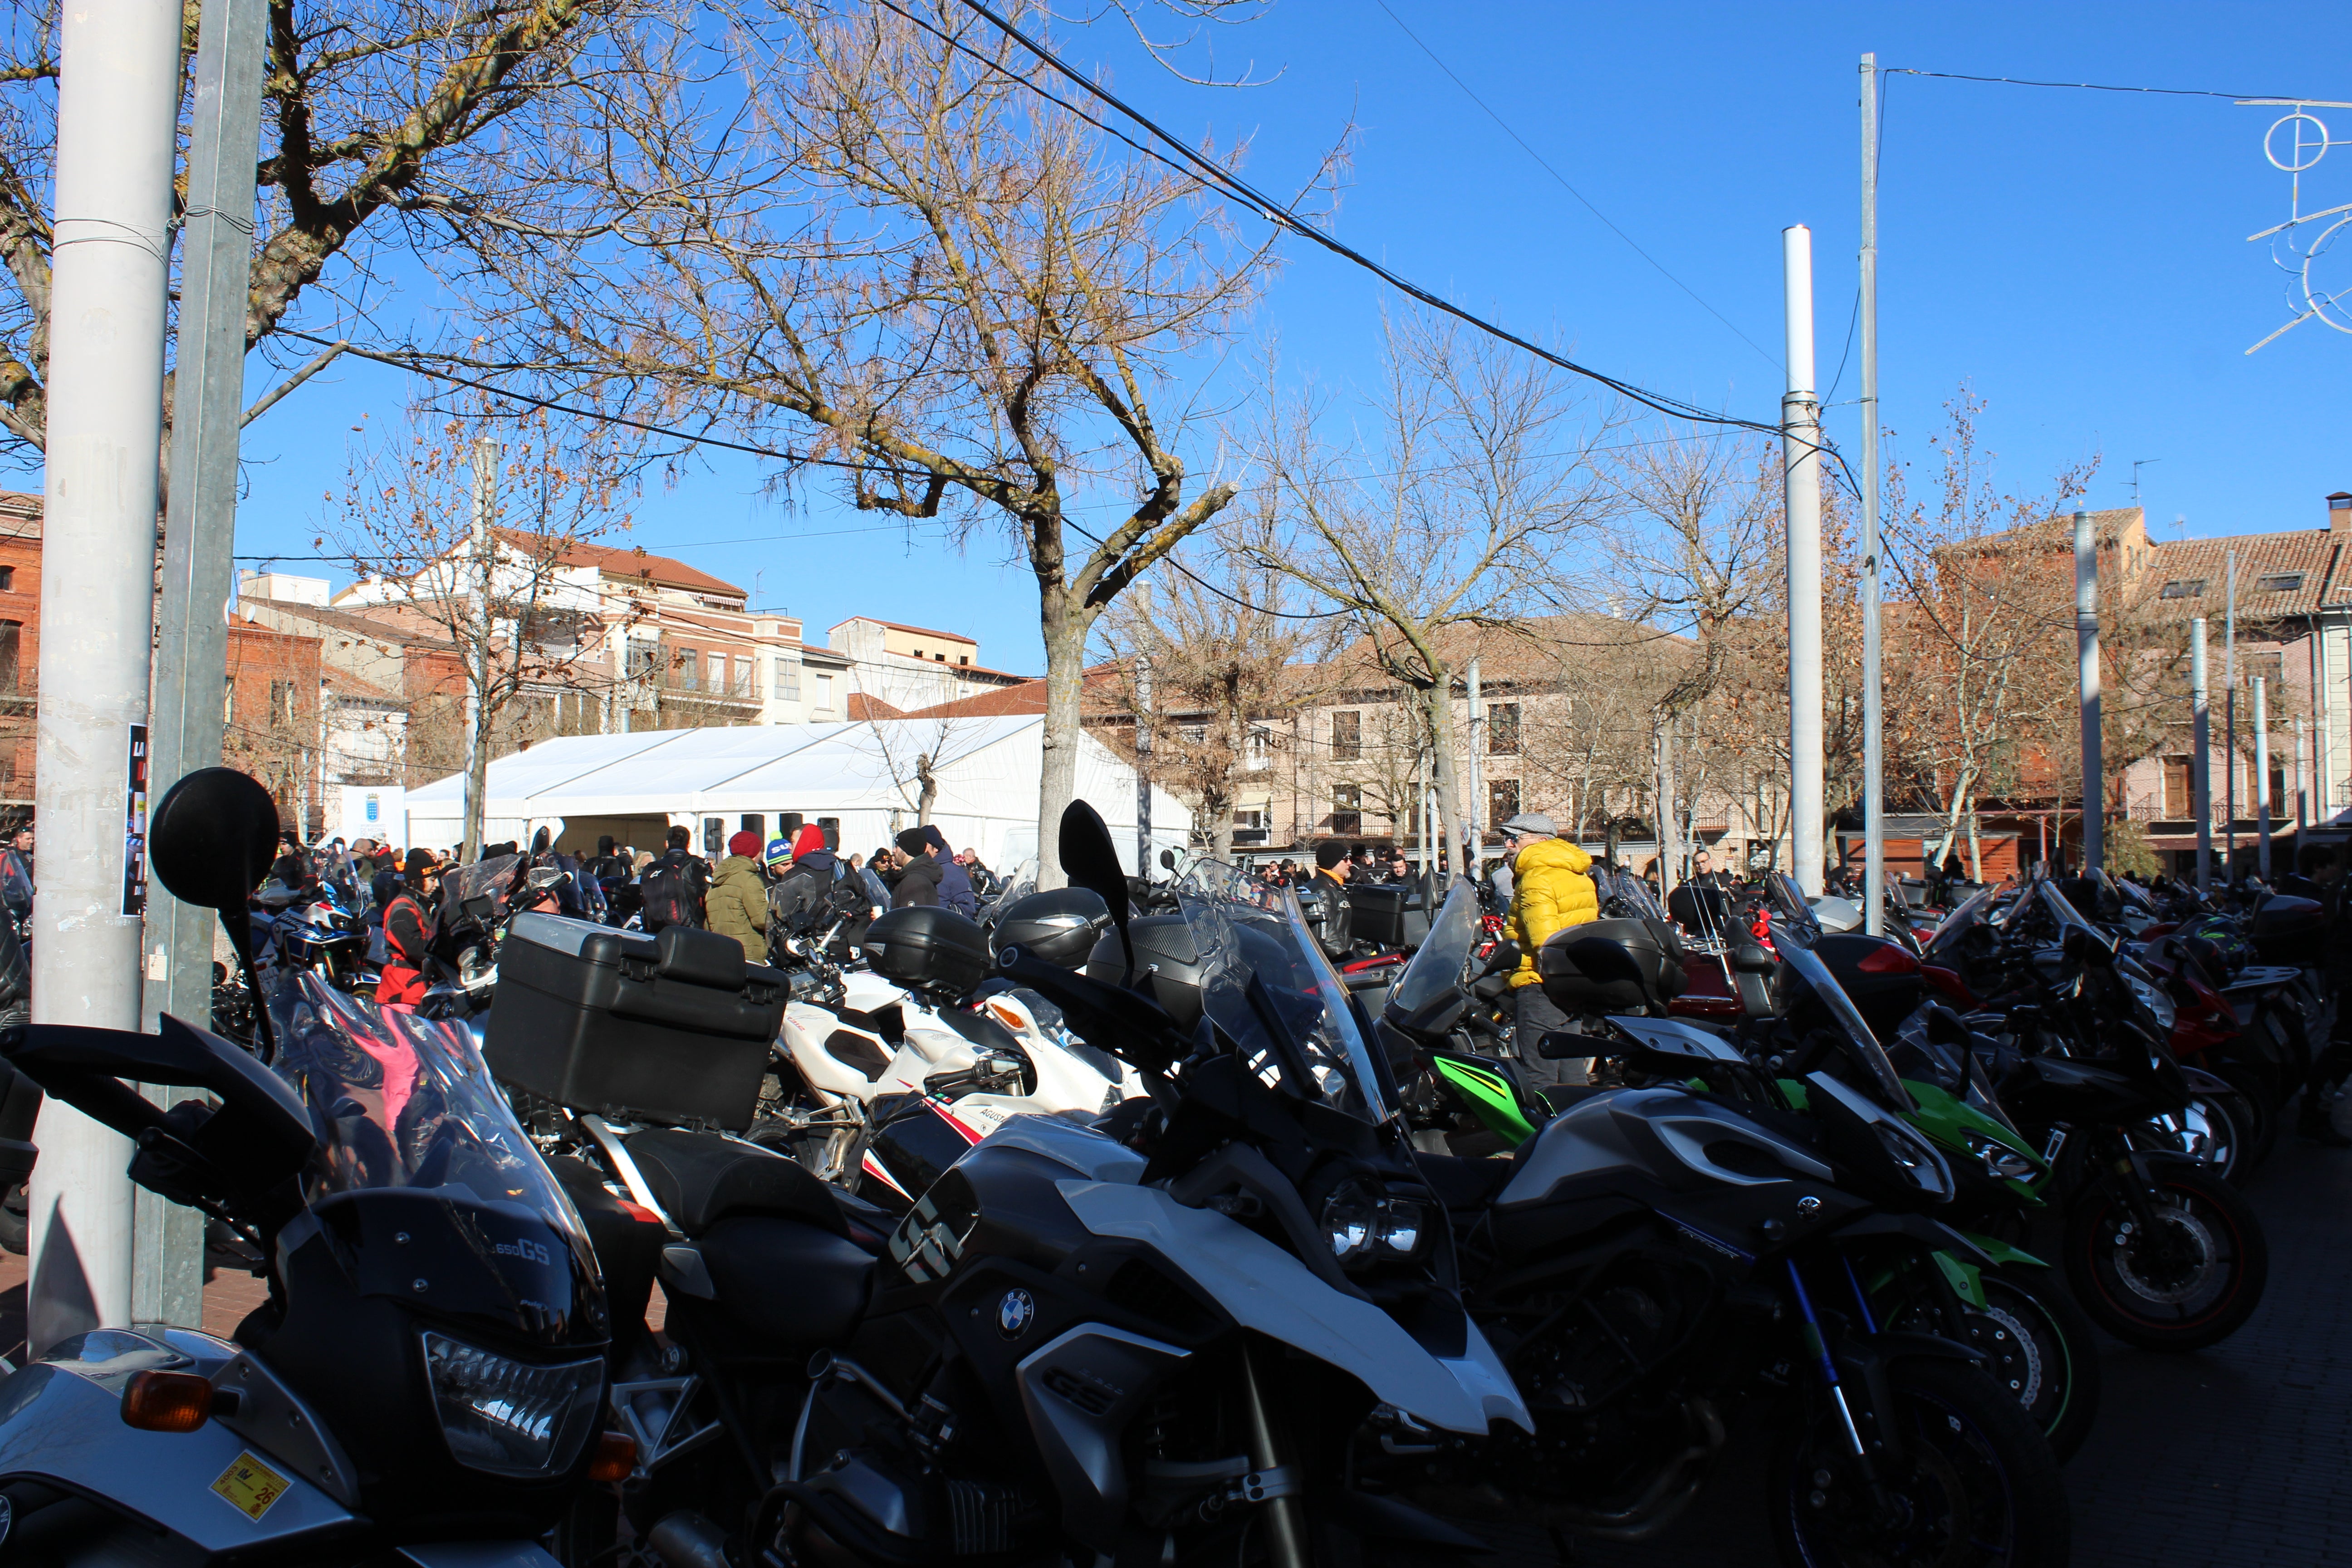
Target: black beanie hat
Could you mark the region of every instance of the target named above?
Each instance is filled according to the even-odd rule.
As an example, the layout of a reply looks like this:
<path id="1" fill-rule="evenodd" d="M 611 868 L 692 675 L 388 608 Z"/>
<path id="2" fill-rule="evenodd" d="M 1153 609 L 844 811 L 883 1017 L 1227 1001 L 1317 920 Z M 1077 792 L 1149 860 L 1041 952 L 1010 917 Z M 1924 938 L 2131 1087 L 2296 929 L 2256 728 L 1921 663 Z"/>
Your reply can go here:
<path id="1" fill-rule="evenodd" d="M 414 883 L 425 872 L 433 868 L 436 863 L 429 850 L 422 847 L 412 847 L 407 853 L 404 868 L 404 875 Z"/>
<path id="2" fill-rule="evenodd" d="M 1348 846 L 1338 839 L 1325 840 L 1318 846 L 1315 854 L 1317 865 L 1323 869 L 1328 869 L 1348 858 Z"/>
<path id="3" fill-rule="evenodd" d="M 929 841 L 924 829 L 919 827 L 903 830 L 896 836 L 895 841 L 898 848 L 911 858 L 919 858 L 926 853 Z"/>

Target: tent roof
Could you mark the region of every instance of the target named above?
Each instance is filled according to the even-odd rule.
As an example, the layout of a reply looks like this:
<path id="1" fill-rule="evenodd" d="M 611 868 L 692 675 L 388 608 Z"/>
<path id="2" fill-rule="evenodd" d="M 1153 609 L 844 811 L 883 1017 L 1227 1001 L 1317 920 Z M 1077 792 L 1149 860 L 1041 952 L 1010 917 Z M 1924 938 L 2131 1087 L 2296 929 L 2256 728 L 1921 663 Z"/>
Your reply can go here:
<path id="1" fill-rule="evenodd" d="M 734 805 L 765 808 L 783 801 L 809 810 L 905 806 L 895 775 L 910 773 L 916 754 L 934 751 L 933 771 L 940 773 L 1016 735 L 1043 725 L 1039 715 L 968 721 L 947 728 L 935 721 L 893 721 L 799 726 L 737 726 L 553 739 L 489 764 L 487 794 L 491 816 L 618 815 L 726 809 Z M 461 775 L 453 774 L 408 794 L 408 810 L 424 816 L 456 815 L 463 800 Z"/>

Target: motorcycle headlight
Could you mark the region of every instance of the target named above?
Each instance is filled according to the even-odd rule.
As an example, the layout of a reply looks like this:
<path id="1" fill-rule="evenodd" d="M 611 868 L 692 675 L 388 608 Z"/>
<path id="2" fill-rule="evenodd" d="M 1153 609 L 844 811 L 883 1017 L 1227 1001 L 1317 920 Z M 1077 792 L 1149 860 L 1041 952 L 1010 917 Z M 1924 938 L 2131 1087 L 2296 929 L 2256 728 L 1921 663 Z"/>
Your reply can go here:
<path id="1" fill-rule="evenodd" d="M 1964 1142 L 1988 1174 L 1995 1178 L 2024 1183 L 2031 1181 L 2036 1173 L 2037 1166 L 2028 1156 L 1982 1133 L 1970 1131 L 1964 1134 Z"/>
<path id="2" fill-rule="evenodd" d="M 490 1474 L 521 1478 L 552 1477 L 570 1468 L 595 1423 L 603 1399 L 604 1363 L 601 1357 L 552 1365 L 526 1363 L 428 1330 L 422 1334 L 427 1376 L 443 1433 L 453 1458 L 465 1468 Z"/>
<path id="3" fill-rule="evenodd" d="M 1879 1119 L 1869 1123 L 1880 1145 L 1912 1184 L 1928 1195 L 1940 1199 L 1949 1197 L 1952 1191 L 1948 1171 L 1932 1145 L 1905 1124 L 1891 1119 Z"/>
<path id="4" fill-rule="evenodd" d="M 1410 1258 L 1419 1250 L 1428 1227 L 1425 1205 L 1410 1200 L 1385 1197 L 1352 1183 L 1328 1198 L 1323 1209 L 1323 1230 L 1328 1242 L 1343 1265 Z"/>
<path id="5" fill-rule="evenodd" d="M 2175 1026 L 2177 1013 L 2174 1003 L 2159 987 L 2137 976 L 2126 975 L 2125 980 L 2134 996 L 2152 1016 L 2161 1034 L 2168 1037 Z"/>

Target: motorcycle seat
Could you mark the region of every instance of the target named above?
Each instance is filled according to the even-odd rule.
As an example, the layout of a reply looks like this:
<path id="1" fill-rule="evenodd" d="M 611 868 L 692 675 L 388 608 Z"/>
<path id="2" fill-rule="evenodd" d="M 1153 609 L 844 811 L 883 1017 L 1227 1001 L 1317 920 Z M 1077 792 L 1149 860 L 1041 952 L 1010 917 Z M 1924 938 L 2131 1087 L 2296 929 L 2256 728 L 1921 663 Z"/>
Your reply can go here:
<path id="1" fill-rule="evenodd" d="M 828 1187 L 799 1163 L 752 1144 L 717 1134 L 680 1129 L 654 1129 L 631 1135 L 625 1145 L 659 1205 L 689 1237 L 701 1236 L 722 1221 L 740 1215 L 798 1219 L 842 1239 L 849 1229 Z"/>
<path id="2" fill-rule="evenodd" d="M 846 1342 L 861 1320 L 870 1295 L 877 1260 L 850 1241 L 794 1219 L 740 1214 L 722 1220 L 694 1242 L 717 1306 L 758 1342 L 802 1349 Z"/>

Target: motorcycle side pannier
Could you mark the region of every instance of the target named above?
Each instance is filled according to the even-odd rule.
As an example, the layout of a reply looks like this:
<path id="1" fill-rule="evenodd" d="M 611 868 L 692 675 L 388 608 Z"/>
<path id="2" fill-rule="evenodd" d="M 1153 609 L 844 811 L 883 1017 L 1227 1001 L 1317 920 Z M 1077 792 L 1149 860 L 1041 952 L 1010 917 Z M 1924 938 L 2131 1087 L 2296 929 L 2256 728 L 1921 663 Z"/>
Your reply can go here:
<path id="1" fill-rule="evenodd" d="M 1401 885 L 1350 886 L 1348 895 L 1352 912 L 1349 935 L 1356 940 L 1394 948 L 1417 948 L 1428 934 L 1430 915 L 1426 894 L 1418 881 Z"/>
<path id="2" fill-rule="evenodd" d="M 1003 909 L 993 934 L 998 949 L 1012 946 L 1045 962 L 1074 970 L 1083 967 L 1100 936 L 1112 926 L 1109 910 L 1100 896 L 1090 889 L 1074 887 L 1032 894 Z"/>
<path id="3" fill-rule="evenodd" d="M 484 1060 L 500 1081 L 573 1108 L 646 1121 L 702 1123 L 734 1131 L 749 1129 L 787 998 L 786 976 L 773 968 L 745 963 L 739 942 L 691 927 L 669 926 L 656 937 L 550 915 L 517 915 L 499 952 L 499 983 L 484 1038 Z"/>
<path id="4" fill-rule="evenodd" d="M 860 940 L 860 947 L 874 972 L 895 984 L 917 991 L 944 990 L 960 995 L 979 985 L 993 962 L 986 934 L 975 921 L 945 906 L 910 906 L 888 910 L 871 923 Z"/>
<path id="5" fill-rule="evenodd" d="M 1537 969 L 1548 999 L 1569 1014 L 1663 1012 L 1665 1004 L 1679 995 L 1686 984 L 1679 942 L 1648 921 L 1633 919 L 1602 919 L 1571 926 L 1554 934 L 1537 952 Z"/>

